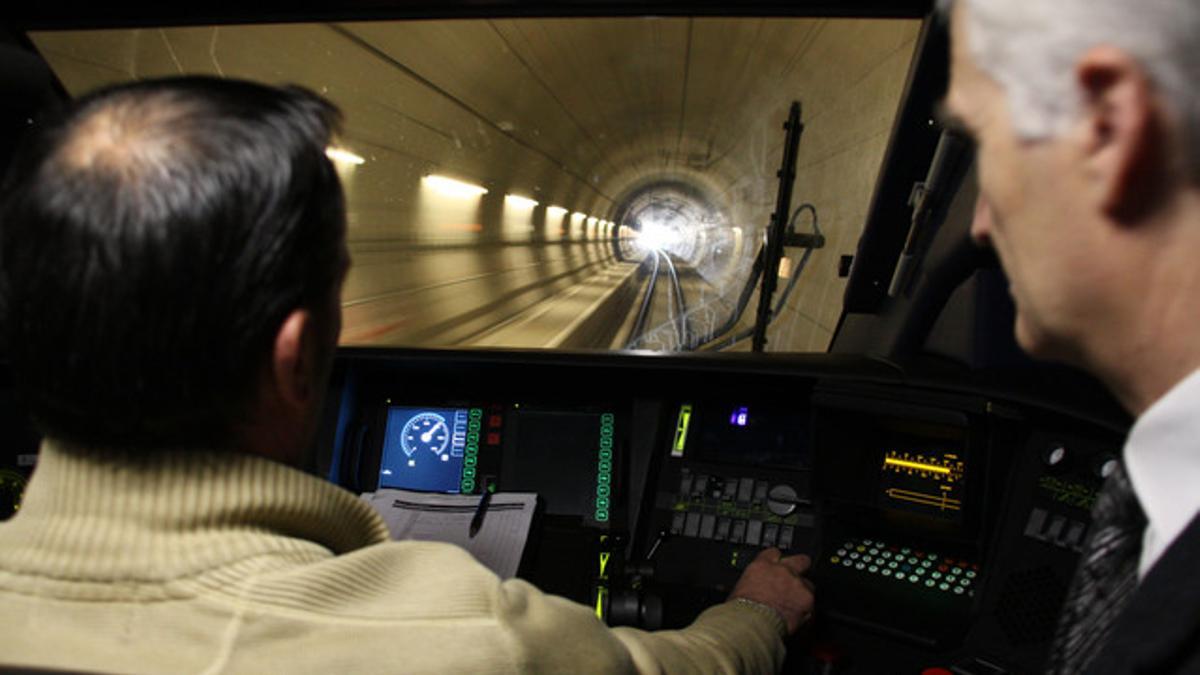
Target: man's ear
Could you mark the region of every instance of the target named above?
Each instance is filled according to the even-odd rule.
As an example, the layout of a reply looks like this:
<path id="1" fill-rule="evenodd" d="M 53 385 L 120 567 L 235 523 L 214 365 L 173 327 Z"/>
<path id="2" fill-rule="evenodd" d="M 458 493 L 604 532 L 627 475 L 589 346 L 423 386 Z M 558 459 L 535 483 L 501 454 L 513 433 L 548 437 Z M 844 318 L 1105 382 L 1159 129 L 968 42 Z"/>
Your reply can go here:
<path id="1" fill-rule="evenodd" d="M 307 410 L 316 396 L 317 376 L 315 325 L 311 313 L 304 309 L 295 309 L 285 318 L 275 337 L 271 361 L 273 381 L 279 401 L 287 407 L 296 410 Z"/>
<path id="2" fill-rule="evenodd" d="M 1110 46 L 1100 46 L 1090 50 L 1079 60 L 1075 73 L 1084 101 L 1083 151 L 1088 180 L 1100 209 L 1115 220 L 1126 222 L 1134 220 L 1158 200 L 1168 168 L 1163 113 L 1143 66 L 1124 51 Z"/>

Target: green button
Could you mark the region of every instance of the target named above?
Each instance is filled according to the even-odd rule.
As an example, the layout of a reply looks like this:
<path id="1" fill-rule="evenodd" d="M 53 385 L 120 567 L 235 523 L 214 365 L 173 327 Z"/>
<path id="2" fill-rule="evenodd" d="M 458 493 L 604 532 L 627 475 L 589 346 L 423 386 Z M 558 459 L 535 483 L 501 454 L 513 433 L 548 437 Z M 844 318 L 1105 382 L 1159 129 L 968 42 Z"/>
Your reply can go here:
<path id="1" fill-rule="evenodd" d="M 599 463 L 599 469 L 601 472 L 610 473 L 612 469 L 611 462 L 606 460 L 601 460 Z"/>
<path id="2" fill-rule="evenodd" d="M 925 581 L 925 585 L 928 587 L 934 587 L 936 583 L 933 579 L 929 579 Z"/>
<path id="3" fill-rule="evenodd" d="M 601 497 L 608 497 L 610 494 L 610 486 L 605 484 L 599 484 L 597 487 L 596 494 Z"/>
<path id="4" fill-rule="evenodd" d="M 608 521 L 609 517 L 609 513 L 607 510 L 599 509 L 595 513 L 595 520 L 602 522 Z"/>
<path id="5" fill-rule="evenodd" d="M 939 584 L 939 589 L 943 591 L 949 590 L 950 586 L 949 584 L 942 582 L 944 583 Z"/>

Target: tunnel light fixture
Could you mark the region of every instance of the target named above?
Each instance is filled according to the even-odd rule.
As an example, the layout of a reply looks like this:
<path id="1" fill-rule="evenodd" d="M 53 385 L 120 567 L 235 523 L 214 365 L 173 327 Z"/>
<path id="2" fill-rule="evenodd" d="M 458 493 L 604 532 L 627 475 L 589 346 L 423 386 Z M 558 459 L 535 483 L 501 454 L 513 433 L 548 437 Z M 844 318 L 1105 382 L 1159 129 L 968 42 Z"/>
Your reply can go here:
<path id="1" fill-rule="evenodd" d="M 570 215 L 573 220 L 579 220 L 581 221 L 587 218 L 586 214 L 579 212 L 575 212 Z"/>
<path id="2" fill-rule="evenodd" d="M 344 165 L 355 166 L 364 164 L 366 160 L 362 157 L 345 149 L 332 146 L 326 148 L 326 156 L 335 163 Z"/>
<path id="3" fill-rule="evenodd" d="M 553 205 L 547 207 L 547 214 L 552 217 L 560 217 L 566 214 L 568 210 L 562 207 Z"/>
<path id="4" fill-rule="evenodd" d="M 587 223 L 590 227 L 594 227 L 598 221 L 598 219 L 594 217 L 588 217 L 587 219 Z"/>
<path id="5" fill-rule="evenodd" d="M 487 189 L 481 186 L 438 175 L 431 174 L 423 178 L 423 183 L 438 193 L 448 196 L 463 198 L 477 197 L 488 193 Z"/>
<path id="6" fill-rule="evenodd" d="M 538 205 L 538 201 L 530 198 L 513 194 L 507 194 L 505 197 L 505 203 L 518 208 L 532 208 Z"/>

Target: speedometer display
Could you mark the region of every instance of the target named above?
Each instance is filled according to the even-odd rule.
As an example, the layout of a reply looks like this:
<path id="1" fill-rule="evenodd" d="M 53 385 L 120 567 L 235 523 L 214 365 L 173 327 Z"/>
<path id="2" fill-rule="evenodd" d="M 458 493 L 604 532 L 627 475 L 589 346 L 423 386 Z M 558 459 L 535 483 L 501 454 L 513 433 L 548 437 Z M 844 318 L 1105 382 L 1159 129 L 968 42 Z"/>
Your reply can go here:
<path id="1" fill-rule="evenodd" d="M 453 493 L 462 491 L 465 450 L 471 433 L 475 435 L 477 444 L 478 429 L 471 430 L 470 410 L 466 409 L 389 407 L 387 411 L 383 450 L 381 461 L 379 487 Z M 472 460 L 471 471 L 473 476 L 474 469 Z"/>

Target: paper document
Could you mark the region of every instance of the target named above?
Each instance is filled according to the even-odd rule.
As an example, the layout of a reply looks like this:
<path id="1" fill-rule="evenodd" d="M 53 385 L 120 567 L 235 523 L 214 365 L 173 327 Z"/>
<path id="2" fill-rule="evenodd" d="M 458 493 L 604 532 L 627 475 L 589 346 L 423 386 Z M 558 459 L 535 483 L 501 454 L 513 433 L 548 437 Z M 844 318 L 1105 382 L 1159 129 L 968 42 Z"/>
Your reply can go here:
<path id="1" fill-rule="evenodd" d="M 514 577 L 526 544 L 536 504 L 536 493 L 496 493 L 491 496 L 483 517 L 480 529 L 474 537 L 469 536 L 470 526 L 481 500 L 480 495 L 460 495 L 416 492 L 396 489 L 382 489 L 376 492 L 363 494 L 362 498 L 380 512 L 393 540 L 413 540 L 438 541 L 459 545 L 503 579 Z"/>

